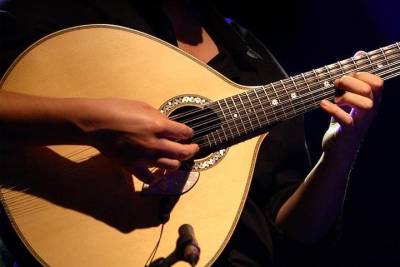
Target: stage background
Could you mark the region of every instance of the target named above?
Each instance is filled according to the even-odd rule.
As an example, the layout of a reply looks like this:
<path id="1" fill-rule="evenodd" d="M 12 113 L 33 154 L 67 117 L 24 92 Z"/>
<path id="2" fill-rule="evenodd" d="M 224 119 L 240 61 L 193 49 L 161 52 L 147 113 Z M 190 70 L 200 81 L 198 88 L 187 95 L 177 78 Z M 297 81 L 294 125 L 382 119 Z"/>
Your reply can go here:
<path id="1" fill-rule="evenodd" d="M 350 57 L 358 50 L 368 51 L 400 41 L 400 2 L 396 0 L 338 0 L 262 1 L 249 0 L 236 2 L 230 1 L 219 1 L 220 7 L 226 16 L 231 17 L 250 29 L 267 45 L 290 75 L 296 74 Z M 344 204 L 342 236 L 331 256 L 321 266 L 400 266 L 400 218 L 398 214 L 400 203 L 400 177 L 398 169 L 400 154 L 397 126 L 399 119 L 400 78 L 385 83 L 385 89 L 380 112 L 364 141 L 350 179 L 347 196 Z M 316 111 L 306 116 L 306 125 L 307 137 L 313 161 L 319 158 L 321 137 L 330 119 L 321 111 Z"/>

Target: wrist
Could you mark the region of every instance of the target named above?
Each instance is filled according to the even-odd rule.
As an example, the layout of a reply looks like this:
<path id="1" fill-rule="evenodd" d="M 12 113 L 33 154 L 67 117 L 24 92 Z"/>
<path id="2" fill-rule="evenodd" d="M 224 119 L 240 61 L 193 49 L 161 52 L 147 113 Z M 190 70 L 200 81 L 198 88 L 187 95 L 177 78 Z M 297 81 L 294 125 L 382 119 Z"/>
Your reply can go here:
<path id="1" fill-rule="evenodd" d="M 63 112 L 65 115 L 64 119 L 68 122 L 80 130 L 85 133 L 91 133 L 101 129 L 101 125 L 99 113 L 101 111 L 97 108 L 98 104 L 98 100 L 94 99 L 86 98 L 70 98 L 68 99 L 64 99 L 65 105 Z"/>
<path id="2" fill-rule="evenodd" d="M 321 157 L 321 164 L 325 166 L 330 166 L 332 170 L 334 169 L 336 174 L 347 175 L 350 171 L 358 153 L 359 145 L 356 146 L 353 145 L 345 147 L 336 147 L 330 150 L 324 151 Z"/>

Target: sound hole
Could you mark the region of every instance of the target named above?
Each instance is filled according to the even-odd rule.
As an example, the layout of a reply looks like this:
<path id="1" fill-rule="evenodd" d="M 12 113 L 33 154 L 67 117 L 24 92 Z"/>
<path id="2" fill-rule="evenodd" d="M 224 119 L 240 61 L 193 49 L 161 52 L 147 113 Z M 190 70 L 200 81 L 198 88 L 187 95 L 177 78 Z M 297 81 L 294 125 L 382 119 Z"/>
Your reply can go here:
<path id="1" fill-rule="evenodd" d="M 204 144 L 208 144 L 207 135 L 212 132 L 219 129 L 221 125 L 221 121 L 217 114 L 210 108 L 206 107 L 201 108 L 201 107 L 190 105 L 186 105 L 177 108 L 170 113 L 169 116 L 172 120 L 186 124 L 194 130 L 194 134 L 192 140 L 188 141 L 199 144 L 200 150 L 195 157 L 194 160 L 202 159 L 209 156 L 212 151 Z"/>

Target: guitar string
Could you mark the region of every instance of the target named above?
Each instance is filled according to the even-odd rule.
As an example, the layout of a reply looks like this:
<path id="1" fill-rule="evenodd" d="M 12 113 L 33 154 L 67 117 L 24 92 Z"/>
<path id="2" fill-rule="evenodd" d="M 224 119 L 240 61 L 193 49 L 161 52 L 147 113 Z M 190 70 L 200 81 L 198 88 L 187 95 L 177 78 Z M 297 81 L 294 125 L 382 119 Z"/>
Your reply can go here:
<path id="1" fill-rule="evenodd" d="M 42 199 L 39 197 L 35 196 L 28 193 L 29 188 L 21 189 L 21 191 L 10 191 L 16 189 L 15 187 L 6 188 L 8 192 L 4 192 L 4 188 L 2 191 L 3 200 L 7 203 L 7 207 L 11 210 L 14 217 L 16 218 L 20 216 L 25 216 L 26 214 L 30 214 L 35 213 L 40 210 L 44 210 L 50 207 L 50 205 L 44 202 L 41 204 L 36 203 L 30 204 L 26 204 Z M 14 201 L 12 203 L 8 203 L 10 198 L 7 196 L 11 194 L 15 195 L 13 197 Z"/>
<path id="2" fill-rule="evenodd" d="M 344 75 L 345 74 L 351 73 L 351 71 L 349 71 L 345 73 L 341 72 L 337 74 L 329 76 L 328 79 L 325 79 L 321 80 L 321 79 L 315 83 L 315 82 L 312 84 L 304 82 L 302 78 L 301 83 L 296 83 L 296 87 L 292 86 L 286 86 L 286 89 L 290 89 L 289 90 L 295 88 L 297 92 L 298 91 L 308 89 L 308 87 L 313 87 L 318 86 L 318 88 L 320 88 L 322 83 L 326 81 L 332 80 L 336 78 L 338 78 Z M 366 69 L 373 67 L 369 64 L 358 68 L 358 71 L 363 70 L 368 70 Z M 253 99 L 255 103 L 255 105 L 260 106 L 260 105 L 257 100 L 257 98 Z M 376 62 L 377 64 L 381 63 L 386 60 L 382 58 L 382 60 Z M 264 88 L 256 87 L 255 90 L 264 90 Z M 190 120 L 187 120 L 182 122 L 186 123 L 190 123 L 192 121 Z M 317 90 L 310 92 L 312 93 L 316 93 L 319 91 Z M 282 91 L 286 92 L 287 90 L 281 90 L 282 93 Z M 322 87 L 321 89 L 323 90 L 326 88 Z M 210 115 L 206 114 L 205 117 Z M 315 77 L 313 81 L 316 81 Z M 246 92 L 251 92 L 250 90 Z M 399 57 L 395 58 L 398 59 Z M 243 94 L 247 93 L 245 92 L 246 93 L 241 93 Z"/>
<path id="3" fill-rule="evenodd" d="M 376 55 L 380 55 L 381 57 L 379 61 L 374 61 L 374 64 L 379 64 L 383 62 L 387 62 L 388 60 L 392 60 L 394 59 L 389 57 L 392 56 L 388 53 L 394 50 L 392 49 L 398 47 L 397 43 L 384 48 L 374 50 L 368 53 L 368 55 L 364 55 L 356 59 L 359 61 L 358 64 L 364 64 L 364 63 L 360 61 L 370 62 L 370 59 L 366 59 L 369 57 Z M 71 157 L 79 154 L 91 149 L 90 147 L 83 150 L 72 152 L 69 154 L 65 155 L 66 159 Z M 327 79 L 319 80 L 318 83 L 322 83 L 327 80 L 335 79 L 335 75 Z M 365 69 L 371 67 L 372 64 L 368 64 L 361 67 L 362 68 L 358 67 L 358 69 Z M 280 90 L 279 92 L 285 91 L 288 89 L 294 88 L 294 86 L 291 87 L 287 85 L 286 90 Z M 347 62 L 352 61 L 351 59 L 350 59 L 343 60 Z M 184 114 L 177 114 L 182 116 L 186 116 L 188 113 Z M 177 117 L 172 115 L 172 119 L 176 119 Z M 357 69 L 357 63 L 353 64 Z M 305 89 L 305 87 L 301 86 L 301 89 Z M 297 86 L 296 89 L 300 88 L 300 86 Z M 315 85 L 307 85 L 311 87 Z M 391 55 L 395 54 L 399 54 L 396 52 Z M 395 60 L 399 58 L 395 57 Z M 346 73 L 344 73 L 339 74 L 342 75 Z M 305 85 L 306 83 L 307 82 L 302 83 Z M 270 113 L 268 114 L 270 115 L 274 112 Z M 334 71 L 339 71 L 337 70 L 331 70 Z M 315 77 L 313 80 L 316 81 Z M 319 91 L 315 91 L 313 92 L 317 92 Z M 343 64 L 346 65 L 347 63 Z M 242 109 L 238 110 L 241 111 Z M 286 103 L 288 102 L 287 100 Z M 233 121 L 235 120 L 230 120 Z"/>
<path id="4" fill-rule="evenodd" d="M 15 190 L 13 191 L 11 191 L 17 195 L 19 193 L 15 193 L 16 192 L 14 191 L 20 192 L 24 193 L 29 190 L 28 188 L 20 189 L 18 189 L 18 186 L 15 186 L 7 187 L 3 185 L 1 187 L 2 190 Z"/>
<path id="5" fill-rule="evenodd" d="M 316 90 L 309 92 L 306 94 L 303 95 L 308 95 L 312 94 L 314 95 L 319 92 L 324 91 L 326 91 L 326 88 L 322 88 L 321 90 Z M 397 62 L 392 64 L 388 67 L 393 67 L 395 65 L 400 64 Z M 382 68 L 378 70 L 374 70 L 374 72 L 378 72 L 383 70 L 385 68 Z M 283 103 L 293 102 L 292 101 L 292 100 L 285 100 Z M 199 126 L 201 126 L 201 124 L 197 124 L 199 125 L 194 125 L 194 127 Z M 281 112 L 278 110 L 274 110 L 275 112 Z M 274 112 L 272 112 L 268 114 L 271 115 L 274 113 Z M 211 121 L 211 122 L 215 122 L 218 120 L 213 120 L 215 121 Z M 257 107 L 261 106 L 258 103 Z M 297 105 L 300 104 L 298 103 L 294 103 Z M 279 114 L 280 116 L 283 114 Z M 318 95 L 317 95 L 318 97 L 320 96 Z M 305 100 L 308 101 L 308 99 Z M 282 101 L 281 104 L 282 105 Z M 300 103 L 301 104 L 301 101 Z"/>
<path id="6" fill-rule="evenodd" d="M 77 151 L 73 151 L 67 154 L 63 155 L 63 157 L 70 158 L 71 158 L 76 155 L 87 151 L 94 148 L 90 147 L 86 147 L 88 148 L 84 148 L 82 151 L 82 149 Z"/>
<path id="7" fill-rule="evenodd" d="M 318 82 L 308 83 L 304 81 L 295 85 L 296 87 L 287 86 L 285 91 L 288 95 L 288 90 L 295 88 L 297 92 L 304 90 L 309 89 L 311 95 L 315 94 L 328 89 L 320 85 L 324 83 L 324 82 L 333 80 L 347 74 L 351 73 L 353 70 L 346 72 L 342 71 L 334 75 L 329 76 L 328 79 L 318 80 Z M 210 113 L 206 113 L 205 115 L 197 118 L 186 121 L 181 121 L 187 124 L 193 121 L 210 116 Z M 258 103 L 257 98 L 252 100 L 254 101 L 254 106 L 261 109 L 265 114 L 265 111 L 262 105 Z M 368 70 L 368 69 L 373 67 L 370 63 L 362 67 L 358 67 L 358 71 Z M 268 96 L 267 92 L 257 94 L 257 91 L 253 94 L 257 96 L 259 95 L 265 100 Z M 288 98 L 287 100 L 281 101 L 280 107 L 282 107 L 282 104 L 292 103 L 295 100 Z M 382 62 L 386 62 L 388 57 L 384 58 L 380 58 L 383 60 L 375 61 L 374 65 L 377 64 L 381 64 Z M 228 114 L 232 114 L 229 109 L 229 105 L 226 105 L 228 109 L 222 109 L 220 108 L 222 112 L 228 111 Z M 395 57 L 390 58 L 390 60 L 398 60 L 397 52 Z M 240 108 L 241 109 L 236 109 L 238 113 L 243 112 L 244 109 Z M 257 87 L 255 90 L 264 90 L 264 88 Z M 315 90 L 311 91 L 310 88 L 319 88 L 319 90 Z M 214 119 L 214 120 L 209 122 L 218 122 L 218 119 Z M 274 115 L 275 110 L 268 115 Z M 258 117 L 256 113 L 252 113 L 257 117 Z M 387 67 L 390 65 L 386 65 L 383 67 Z M 246 101 L 246 102 L 250 104 L 250 101 Z M 216 103 L 214 101 L 211 105 Z M 233 118 L 231 121 L 235 121 Z M 191 128 L 194 128 L 193 124 Z M 234 102 L 233 98 L 231 101 Z M 241 94 L 248 93 L 246 92 Z M 337 70 L 336 72 L 341 70 Z M 250 94 L 252 93 L 250 90 Z M 218 106 L 216 109 L 218 110 Z M 302 96 L 298 97 L 301 98 Z M 274 109 L 274 107 L 271 108 Z M 279 110 L 276 111 L 279 112 Z M 304 94 L 303 97 L 304 99 Z M 234 109 L 236 108 L 231 108 Z M 194 125 L 197 126 L 199 125 Z"/>
<path id="8" fill-rule="evenodd" d="M 324 81 L 331 80 L 344 75 L 346 73 L 337 73 L 337 74 L 330 76 L 329 79 L 320 79 L 317 84 L 308 84 L 304 81 L 297 84 L 296 90 L 300 91 L 305 89 L 309 87 L 309 88 L 313 88 L 316 86 L 320 86 Z M 393 55 L 397 55 L 397 52 L 391 54 L 387 53 L 392 51 L 392 50 L 385 52 L 386 57 L 382 55 L 380 60 L 375 60 L 373 64 L 378 64 L 385 63 L 389 60 L 396 60 L 400 57 L 396 56 L 397 57 L 390 57 Z M 220 128 L 220 126 L 216 124 L 215 126 L 206 128 L 200 131 L 196 131 L 196 135 L 215 130 Z M 67 158 L 71 158 L 85 152 L 90 149 L 90 147 L 83 150 L 73 152 L 64 156 Z M 362 67 L 359 65 L 363 64 L 369 60 L 363 58 L 364 63 L 358 62 L 358 71 L 366 70 L 372 67 L 370 64 L 364 65 Z M 274 110 L 274 107 L 268 107 L 273 111 L 268 113 L 267 117 L 277 114 L 280 118 L 283 114 L 283 111 L 279 110 Z M 196 128 L 213 122 L 220 122 L 219 118 L 213 120 L 200 123 L 192 126 L 192 128 Z M 307 93 L 302 96 L 303 97 L 309 96 L 314 94 L 314 95 L 320 91 L 326 90 L 326 87 L 321 89 L 312 91 Z M 311 100 L 306 100 L 293 104 L 296 105 L 304 105 Z M 265 111 L 264 109 L 256 100 L 254 106 L 257 108 L 262 108 L 264 113 Z M 228 120 L 227 119 L 226 123 L 236 123 L 236 119 L 232 118 Z M 281 102 L 281 106 L 292 101 L 289 99 Z M 232 133 L 237 131 L 235 128 L 231 127 L 227 129 Z M 304 108 L 297 110 L 304 111 L 313 106 L 309 105 Z M 259 98 L 261 95 L 261 99 L 265 99 L 268 97 L 267 95 L 263 96 L 263 94 L 259 94 Z M 238 108 L 238 113 L 243 112 L 243 108 Z M 289 117 L 292 117 L 294 115 L 293 112 L 289 112 Z M 287 86 L 286 89 L 294 88 L 294 86 Z M 196 139 L 191 140 L 201 142 L 200 138 Z M 229 134 L 233 139 L 237 136 Z M 247 120 L 244 121 L 245 126 L 247 126 Z M 207 114 L 202 117 L 207 117 L 211 114 Z M 227 110 L 221 109 L 222 112 L 226 112 Z M 228 113 L 231 114 L 231 113 L 228 106 Z M 263 124 L 268 121 L 264 120 L 262 122 Z M 90 155 L 86 157 L 89 158 L 94 155 Z M 257 116 L 255 113 L 252 117 Z M 315 95 L 314 97 L 312 100 L 315 100 Z M 339 70 L 335 70 L 336 73 Z M 79 161 L 84 159 L 83 157 Z M 386 67 L 390 65 L 385 65 Z M 187 123 L 186 121 L 182 123 Z M 313 79 L 316 81 L 316 78 Z M 391 65 L 394 63 L 390 63 Z"/>
<path id="9" fill-rule="evenodd" d="M 383 76 L 381 78 L 385 80 L 398 76 L 400 73 L 396 70 L 400 70 L 400 66 L 395 68 L 397 69 L 386 71 L 387 72 L 380 74 Z M 211 134 L 216 133 L 218 138 L 219 140 L 220 138 L 220 142 L 214 137 L 212 138 L 216 144 L 221 143 L 221 144 L 230 140 L 221 140 L 224 139 L 220 137 L 220 132 L 216 131 L 209 134 Z M 203 144 L 206 143 L 203 138 L 204 137 L 200 137 L 198 138 L 194 138 L 193 141 L 194 143 L 198 143 L 202 142 Z M 312 100 L 310 100 L 311 103 L 306 106 L 304 106 L 304 110 L 308 110 L 310 108 L 315 106 Z M 298 114 L 291 112 L 288 117 L 292 118 Z M 222 131 L 224 131 L 224 129 L 220 127 L 215 128 Z M 236 136 L 231 136 L 233 141 L 233 138 L 240 137 L 240 135 Z M 210 141 L 208 146 L 212 147 L 213 146 Z M 329 96 L 332 95 L 328 93 L 324 96 Z M 232 128 L 228 127 L 227 127 L 231 132 Z M 263 129 L 259 127 L 255 130 Z M 223 134 L 226 136 L 226 133 Z M 386 75 L 387 76 L 384 76 L 382 75 Z M 264 127 L 267 126 L 266 124 Z"/>
<path id="10" fill-rule="evenodd" d="M 338 64 L 340 70 L 343 70 L 345 66 L 354 66 L 357 70 L 358 64 L 362 64 L 366 63 L 370 65 L 376 62 L 371 61 L 371 57 L 378 55 L 387 63 L 386 57 L 390 56 L 390 52 L 394 51 L 392 55 L 400 52 L 400 46 L 396 43 L 385 47 L 373 50 L 365 54 L 358 56 L 339 61 L 329 65 L 334 65 Z M 197 112 L 193 110 L 187 112 L 181 113 L 170 117 L 170 119 L 175 120 L 188 115 L 192 115 Z M 307 72 L 302 74 L 314 72 L 311 75 L 315 74 L 314 70 Z M 281 81 L 274 82 L 275 85 L 277 85 L 283 80 L 279 80 Z M 328 76 L 330 69 L 325 69 Z M 327 66 L 319 68 L 320 70 Z M 286 90 L 281 90 L 279 92 L 283 92 Z M 295 87 L 287 87 L 292 89 Z M 335 72 L 336 70 L 331 69 Z M 346 62 L 344 64 L 341 62 Z M 300 76 L 300 74 L 295 76 Z M 317 78 L 313 78 L 314 80 Z"/>
<path id="11" fill-rule="evenodd" d="M 391 45 L 386 49 L 390 49 L 385 52 L 385 56 L 382 52 L 380 53 L 372 53 L 380 55 L 380 59 L 374 61 L 374 64 L 379 64 L 385 62 L 388 60 L 396 60 L 400 57 L 390 57 L 393 55 L 397 55 L 399 52 L 391 53 L 395 45 Z M 274 115 L 281 117 L 285 111 L 283 110 L 282 105 L 293 101 L 289 99 L 282 102 L 280 106 L 282 110 L 275 110 L 271 107 L 272 112 L 265 112 L 264 108 L 256 101 L 254 105 L 257 108 L 261 107 L 266 114 L 268 114 L 266 119 L 268 120 L 268 116 Z M 308 85 L 305 80 L 304 82 L 301 82 L 294 86 L 286 86 L 286 90 L 297 87 L 296 88 L 297 91 L 305 90 L 307 88 L 313 88 L 317 85 L 311 81 Z M 365 70 L 372 67 L 371 64 L 364 64 L 370 60 L 366 60 L 367 56 L 363 58 L 359 58 L 358 61 L 358 70 Z M 340 70 L 332 70 L 332 73 L 337 72 L 333 75 L 332 75 L 327 79 L 320 79 L 318 82 L 318 86 L 327 80 L 331 80 L 337 78 L 335 77 L 340 77 L 346 73 L 336 73 Z M 200 134 L 218 129 L 221 127 L 218 125 L 214 125 L 216 126 L 206 128 L 196 132 L 197 135 Z M 90 147 L 83 150 L 73 152 L 64 156 L 67 158 L 71 158 L 85 152 L 90 149 Z M 219 118 L 213 120 L 199 123 L 201 124 L 196 124 L 191 127 L 194 129 L 213 122 L 219 122 Z M 305 106 L 306 102 L 311 100 L 304 100 L 294 104 L 295 106 L 304 104 L 305 108 L 297 110 L 303 111 L 313 106 L 311 105 Z M 302 96 L 303 98 L 307 96 L 314 95 L 320 91 L 326 90 L 326 87 L 321 89 L 312 91 L 307 93 Z M 232 118 L 228 120 L 227 119 L 226 123 L 236 123 L 235 119 Z M 228 130 L 233 133 L 237 131 L 233 128 L 228 126 Z M 251 126 L 251 119 L 249 123 L 245 119 L 243 124 Z M 292 117 L 294 115 L 292 111 L 289 111 L 288 117 Z M 261 97 L 261 99 L 266 99 L 267 95 L 263 96 L 263 94 L 259 94 Z M 235 138 L 237 136 L 234 134 L 228 134 L 231 138 Z M 243 108 L 239 108 L 237 113 L 243 112 Z M 257 114 L 252 113 L 252 117 L 257 116 L 255 117 L 259 119 Z M 199 139 L 196 139 L 196 138 L 191 141 L 197 141 L 199 142 L 203 140 Z M 270 123 L 263 119 L 262 124 Z M 93 155 L 88 155 L 86 159 L 91 157 Z M 226 112 L 227 110 L 221 109 L 222 112 Z M 204 117 L 210 116 L 210 114 L 206 114 Z M 312 80 L 316 81 L 316 77 Z M 82 158 L 78 160 L 86 160 Z M 232 113 L 228 110 L 230 115 Z M 350 61 L 348 59 L 344 61 Z M 187 121 L 182 123 L 188 123 Z M 228 135 L 225 132 L 224 135 Z M 280 92 L 285 91 L 284 89 Z M 363 65 L 362 67 L 359 65 Z M 315 99 L 315 95 L 313 98 Z"/>
<path id="12" fill-rule="evenodd" d="M 13 216 L 25 216 L 30 214 L 34 214 L 38 212 L 46 209 L 52 207 L 49 205 L 42 205 L 37 206 L 33 206 L 26 208 L 28 206 L 25 206 L 25 209 L 19 209 L 19 210 L 14 207 L 13 210 Z M 398 66 L 393 69 L 391 69 L 383 70 L 380 74 L 382 79 L 386 80 L 390 78 L 394 77 L 400 74 L 400 66 Z M 23 203 L 19 202 L 20 205 L 26 205 L 26 203 L 22 202 Z M 26 192 L 30 189 L 27 188 L 22 190 Z M 3 192 L 3 196 L 8 195 L 6 192 Z M 19 196 L 13 196 L 14 199 L 18 197 Z M 10 200 L 8 199 L 10 198 L 5 198 L 6 201 Z M 36 198 L 40 199 L 41 198 L 35 197 Z"/>
<path id="13" fill-rule="evenodd" d="M 228 126 L 224 126 L 224 128 L 220 128 L 222 127 L 218 125 L 214 125 L 209 127 L 208 127 L 203 130 L 199 131 L 201 133 L 208 133 L 215 130 L 219 130 L 221 129 L 222 131 L 226 129 L 230 130 L 232 132 L 238 132 L 232 127 Z M 314 100 L 310 99 L 309 99 L 299 104 L 295 104 L 297 105 L 301 105 L 304 107 L 301 109 L 299 108 L 298 110 L 307 110 L 310 108 L 315 107 L 315 105 Z M 264 120 L 262 121 L 261 122 L 262 126 L 258 126 L 254 127 L 254 131 L 257 130 L 261 129 L 269 125 L 270 124 L 278 122 L 279 121 L 274 121 Z M 300 114 L 292 111 L 289 111 L 286 113 L 287 119 L 292 118 L 296 116 Z M 241 126 L 239 127 L 244 129 L 249 127 L 251 124 L 251 122 L 246 120 L 247 121 L 243 121 L 243 127 Z M 328 92 L 324 94 L 319 95 L 324 98 L 328 96 L 333 96 L 335 92 Z M 194 138 L 191 140 L 195 143 L 196 143 L 202 139 L 204 137 L 200 136 L 202 137 Z M 232 136 L 232 139 L 238 137 L 239 137 L 243 134 L 239 132 L 237 136 Z M 311 102 L 307 104 L 306 105 L 307 102 Z M 234 124 L 235 123 L 232 119 L 231 122 L 232 120 Z M 198 132 L 195 133 L 198 134 Z M 228 123 L 230 122 L 229 120 Z"/>
<path id="14" fill-rule="evenodd" d="M 340 61 L 338 61 L 341 70 L 344 67 L 342 63 L 339 63 L 344 61 L 348 62 L 343 64 L 353 66 L 357 68 L 357 60 L 359 64 L 363 64 L 361 61 L 372 63 L 368 57 L 372 57 L 376 55 L 378 55 L 382 57 L 383 58 L 387 57 L 389 55 L 384 51 L 390 52 L 395 48 L 400 51 L 400 47 L 399 49 L 396 45 L 397 44 L 393 44 L 389 46 L 381 49 L 377 49 L 372 51 L 367 55 L 359 57 L 356 57 L 356 62 L 354 57 Z M 178 116 L 182 115 L 183 116 L 192 115 L 192 112 L 196 112 L 194 111 L 190 111 L 185 113 L 181 113 L 171 117 L 171 119 L 175 120 L 181 118 Z M 276 85 L 280 85 L 279 84 L 282 80 L 275 82 Z M 327 69 L 327 75 L 329 75 L 329 69 Z M 320 69 L 324 68 L 325 67 L 321 67 Z M 280 92 L 284 91 L 286 90 L 280 90 L 282 91 Z M 313 78 L 314 80 L 317 78 Z M 316 73 L 315 71 L 313 74 Z M 336 64 L 338 63 L 333 63 Z M 314 71 L 309 71 L 312 72 Z M 302 74 L 298 75 L 299 76 Z"/>
<path id="15" fill-rule="evenodd" d="M 389 60 L 395 60 L 389 56 L 398 54 L 399 53 L 392 49 L 397 48 L 396 43 L 381 49 L 377 49 L 370 52 L 368 56 L 366 55 L 358 58 L 358 65 L 368 64 L 358 68 L 358 70 L 365 70 L 372 65 L 367 63 L 371 61 L 366 58 L 376 55 L 380 55 L 380 61 L 375 60 L 373 64 L 379 64 L 383 62 L 387 62 Z M 317 86 L 325 81 L 335 79 L 336 77 L 340 77 L 346 73 L 343 73 L 343 69 L 347 63 L 341 64 L 342 73 L 335 75 L 331 76 L 327 73 L 323 75 L 326 76 L 330 76 L 325 79 L 318 79 L 318 77 L 314 78 L 309 82 L 314 84 L 308 84 L 300 78 L 300 83 L 291 86 L 289 85 L 283 90 L 278 90 L 277 93 L 279 93 L 295 88 L 298 92 L 307 88 L 311 88 Z M 71 152 L 68 156 L 68 154 L 63 156 L 67 158 L 71 158 L 90 149 L 90 147 L 83 150 L 77 151 L 75 152 Z M 202 110 L 196 110 L 195 112 L 191 111 L 187 112 L 183 114 L 177 114 L 183 117 L 188 115 L 192 115 L 196 113 L 202 113 Z M 201 134 L 205 132 L 211 131 L 220 128 L 217 124 L 216 127 L 212 127 L 202 131 L 195 133 L 197 134 Z M 219 119 L 214 119 L 214 120 L 192 126 L 191 128 L 200 127 L 206 123 L 219 122 Z M 275 115 L 278 112 L 280 112 L 279 117 L 283 114 L 280 110 L 273 110 L 275 108 L 271 106 L 272 111 L 267 116 Z M 264 108 L 259 104 L 255 100 L 254 106 L 259 107 L 265 112 Z M 202 118 L 210 116 L 210 113 L 203 115 L 195 119 L 195 120 Z M 268 97 L 267 95 L 263 96 L 265 94 L 260 94 L 261 98 L 260 100 Z M 224 109 L 226 110 L 221 109 L 222 113 L 228 111 L 229 115 L 232 113 L 228 110 Z M 318 93 L 318 90 L 306 94 L 308 95 Z M 231 122 L 235 123 L 234 117 L 227 122 L 227 123 Z M 188 121 L 184 121 L 183 123 L 187 124 L 194 120 L 193 119 Z M 352 62 L 354 61 L 350 59 L 346 59 L 342 61 Z M 179 118 L 179 116 L 172 116 L 171 119 L 175 119 Z M 239 108 L 238 113 L 242 112 L 245 109 Z M 357 64 L 354 63 L 350 65 L 357 68 Z M 292 100 L 288 99 L 283 104 L 286 104 Z M 229 128 L 230 132 L 234 132 L 232 128 Z M 341 70 L 332 70 L 332 72 L 336 72 Z M 317 80 L 318 84 L 314 85 Z M 256 116 L 258 118 L 257 114 L 252 113 Z M 215 101 L 211 104 L 216 103 Z M 281 103 L 280 107 L 282 105 L 282 101 Z M 257 90 L 257 88 L 254 89 Z M 232 137 L 235 138 L 235 136 Z"/>
<path id="16" fill-rule="evenodd" d="M 392 69 L 385 69 L 381 68 L 376 70 L 374 70 L 382 76 L 381 78 L 385 80 L 399 75 L 400 73 L 400 66 L 396 67 Z M 40 206 L 34 206 L 30 208 L 32 209 L 23 210 L 19 210 L 21 211 L 16 210 L 16 214 L 19 215 L 26 214 L 30 212 L 34 212 L 38 210 L 40 208 L 45 209 L 47 205 L 42 206 L 38 205 Z M 18 200 L 18 196 L 13 196 L 11 197 L 15 199 L 17 198 Z M 3 195 L 9 195 L 8 193 L 4 192 L 3 191 Z M 20 191 L 25 191 L 30 190 L 27 188 Z M 11 199 L 7 197 L 5 200 L 8 201 Z M 23 203 L 19 202 L 20 205 L 25 203 Z M 13 205 L 13 202 L 9 204 Z M 399 63 L 394 64 L 398 65 Z M 32 199 L 29 201 L 33 201 Z M 84 151 L 87 150 L 86 148 Z M 390 64 L 393 65 L 393 64 L 394 63 Z M 76 154 L 78 153 L 73 153 Z M 22 199 L 24 198 L 19 198 Z"/>
<path id="17" fill-rule="evenodd" d="M 389 75 L 382 77 L 385 80 L 398 76 L 400 73 L 398 72 L 393 72 L 393 70 L 387 73 Z M 315 105 L 312 100 L 309 100 L 310 104 L 304 106 L 304 110 L 308 110 L 310 108 L 315 107 Z M 198 137 L 200 138 L 194 138 L 193 141 L 194 143 L 203 142 L 204 145 L 204 141 L 203 137 Z M 217 137 L 221 140 L 221 144 L 222 143 L 230 140 L 222 140 L 223 139 L 219 136 L 220 134 L 221 133 L 217 131 L 209 133 L 212 134 L 214 133 L 218 135 Z M 299 114 L 291 112 L 288 112 L 288 118 L 291 118 Z M 218 128 L 214 128 L 214 130 L 218 129 L 218 130 L 222 131 L 226 130 L 220 127 L 216 127 Z M 216 142 L 218 146 L 218 142 L 217 138 L 213 137 L 214 141 L 215 144 Z M 240 133 L 238 136 L 233 135 L 229 135 L 233 138 L 240 137 Z M 262 127 L 258 127 L 254 130 L 258 130 L 264 128 Z M 330 95 L 332 94 L 328 93 L 324 96 L 332 96 Z M 228 128 L 233 133 L 232 128 L 228 127 L 225 128 Z M 209 127 L 208 132 L 211 130 L 211 127 Z M 226 132 L 222 134 L 224 134 L 226 137 L 227 133 Z M 213 146 L 210 143 L 209 146 Z M 399 70 L 398 66 L 396 69 Z M 268 125 L 264 125 L 264 127 L 266 126 Z"/>
<path id="18" fill-rule="evenodd" d="M 11 210 L 12 210 L 13 216 L 22 217 L 20 216 L 25 216 L 29 214 L 34 214 L 40 211 L 44 211 L 51 207 L 49 206 L 51 205 L 46 205 L 41 203 L 37 203 L 37 205 L 30 205 L 25 203 L 21 203 L 20 206 L 11 206 L 7 204 L 8 208 Z"/>
<path id="19" fill-rule="evenodd" d="M 267 118 L 262 122 L 265 123 L 265 122 L 269 123 L 268 117 L 275 115 L 280 118 L 285 119 L 282 115 L 285 115 L 283 104 L 291 103 L 293 105 L 301 105 L 311 101 L 315 102 L 316 99 L 322 100 L 321 96 L 329 95 L 334 93 L 334 90 L 328 92 L 327 89 L 331 89 L 334 87 L 325 88 L 327 87 L 321 89 L 315 90 L 302 95 L 298 98 L 295 104 L 292 99 L 285 100 L 281 102 L 280 107 L 282 110 L 277 110 L 276 111 L 277 107 L 272 108 L 272 112 L 268 112 L 262 111 L 268 116 L 261 116 L 262 119 Z M 192 125 L 193 129 L 215 122 L 216 123 L 220 121 L 219 117 L 215 118 L 215 115 L 212 120 L 204 121 L 197 124 Z M 205 128 L 199 131 L 195 131 L 196 134 L 208 132 L 213 129 L 219 128 L 219 125 L 212 125 L 211 127 Z M 256 114 L 252 112 L 253 121 L 248 115 L 249 121 L 245 118 L 244 120 L 249 122 L 251 127 L 251 122 L 259 121 L 260 117 Z M 385 69 L 383 66 L 382 68 L 373 70 L 372 72 L 377 74 Z M 286 111 L 292 115 L 293 113 L 296 115 L 296 111 L 291 111 L 291 107 L 289 106 Z M 229 124 L 231 122 L 236 124 L 235 118 L 230 119 L 225 121 Z M 308 110 L 306 108 L 297 108 L 297 113 Z M 387 67 L 392 67 L 396 65 L 400 64 L 400 62 L 396 62 Z M 306 97 L 311 95 L 314 96 L 314 100 Z M 255 104 L 255 106 L 258 108 L 263 106 Z M 229 111 L 229 115 L 233 113 Z M 393 71 L 392 69 L 387 71 Z M 314 106 L 317 106 L 316 102 Z M 220 110 L 223 112 L 224 114 L 224 110 Z M 315 94 L 320 93 L 317 95 Z M 318 104 L 319 107 L 319 101 Z"/>

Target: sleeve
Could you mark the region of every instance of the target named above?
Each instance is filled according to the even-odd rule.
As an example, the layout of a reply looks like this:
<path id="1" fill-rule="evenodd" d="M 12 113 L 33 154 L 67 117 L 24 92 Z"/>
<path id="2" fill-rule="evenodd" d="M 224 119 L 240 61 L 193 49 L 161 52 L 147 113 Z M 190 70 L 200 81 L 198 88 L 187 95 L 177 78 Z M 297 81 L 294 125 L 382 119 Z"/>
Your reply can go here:
<path id="1" fill-rule="evenodd" d="M 299 117 L 277 125 L 266 135 L 261 146 L 256 165 L 252 189 L 250 193 L 253 199 L 265 213 L 266 216 L 272 220 L 275 218 L 280 208 L 283 204 L 293 193 L 303 181 L 310 169 L 310 164 L 307 147 L 304 136 L 303 117 Z"/>
<path id="2" fill-rule="evenodd" d="M 311 167 L 304 135 L 304 129 L 303 118 L 299 117 L 280 124 L 273 128 L 265 138 L 260 151 L 250 195 L 252 199 L 264 214 L 268 226 L 273 249 L 272 253 L 274 262 L 288 266 L 294 266 L 300 263 L 308 264 L 321 262 L 328 254 L 337 239 L 340 219 L 338 218 L 336 225 L 334 225 L 329 233 L 317 243 L 312 245 L 306 245 L 299 243 L 287 236 L 275 223 L 275 219 L 279 210 L 289 197 L 295 192 L 309 172 Z"/>

